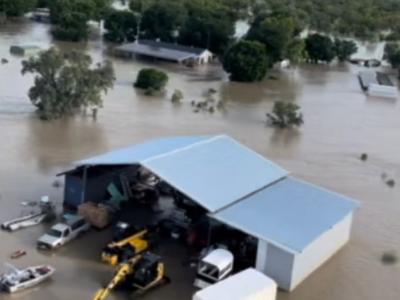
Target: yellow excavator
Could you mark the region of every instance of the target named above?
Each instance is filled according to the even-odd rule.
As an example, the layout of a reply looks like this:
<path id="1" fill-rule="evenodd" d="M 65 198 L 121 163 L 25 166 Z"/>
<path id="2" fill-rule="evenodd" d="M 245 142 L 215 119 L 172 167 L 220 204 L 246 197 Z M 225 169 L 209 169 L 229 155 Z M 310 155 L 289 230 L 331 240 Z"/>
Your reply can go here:
<path id="1" fill-rule="evenodd" d="M 159 256 L 149 252 L 144 253 L 146 254 L 136 256 L 120 264 L 114 276 L 107 286 L 96 293 L 93 300 L 105 300 L 115 288 L 121 287 L 141 293 L 148 291 L 150 289 L 165 283 L 169 283 L 169 279 L 165 275 L 165 267 Z"/>
<path id="2" fill-rule="evenodd" d="M 144 229 L 134 234 L 119 241 L 114 241 L 110 243 L 103 249 L 102 256 L 102 261 L 113 266 L 115 266 L 122 262 L 126 261 L 149 249 L 150 243 L 148 239 L 148 230 Z"/>

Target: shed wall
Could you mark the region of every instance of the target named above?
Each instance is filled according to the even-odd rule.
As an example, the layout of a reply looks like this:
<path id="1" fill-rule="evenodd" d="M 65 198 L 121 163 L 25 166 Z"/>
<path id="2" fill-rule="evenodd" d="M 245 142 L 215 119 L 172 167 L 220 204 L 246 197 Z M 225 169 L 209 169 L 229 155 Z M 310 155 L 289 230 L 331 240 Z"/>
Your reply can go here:
<path id="1" fill-rule="evenodd" d="M 353 214 L 351 213 L 340 222 L 314 242 L 301 253 L 295 256 L 293 268 L 293 274 L 290 286 L 288 290 L 292 290 L 314 271 L 331 257 L 349 241 Z"/>
<path id="2" fill-rule="evenodd" d="M 288 252 L 273 245 L 269 243 L 266 252 L 266 266 L 264 270 L 260 270 L 265 274 L 276 281 L 279 287 L 285 290 L 290 290 L 292 273 L 294 261 L 294 254 Z"/>

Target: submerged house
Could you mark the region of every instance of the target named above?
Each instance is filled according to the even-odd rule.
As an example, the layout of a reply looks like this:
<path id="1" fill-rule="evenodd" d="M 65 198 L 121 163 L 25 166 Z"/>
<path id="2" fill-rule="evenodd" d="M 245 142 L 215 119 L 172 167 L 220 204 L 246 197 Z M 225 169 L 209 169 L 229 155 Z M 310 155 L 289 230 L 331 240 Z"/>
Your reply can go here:
<path id="1" fill-rule="evenodd" d="M 65 196 L 65 206 L 76 207 L 84 201 L 100 199 L 105 187 L 119 172 L 125 174 L 133 168 L 143 167 L 183 194 L 192 201 L 205 209 L 209 218 L 241 232 L 256 240 L 257 248 L 254 267 L 275 280 L 280 288 L 291 291 L 315 270 L 330 258 L 349 241 L 354 210 L 359 206 L 357 202 L 347 197 L 292 177 L 289 172 L 228 136 L 212 136 L 168 137 L 154 140 L 114 151 L 77 162 L 74 170 L 66 173 Z"/>
<path id="2" fill-rule="evenodd" d="M 213 53 L 206 49 L 184 46 L 176 44 L 162 42 L 150 40 L 140 40 L 133 43 L 125 44 L 120 46 L 115 49 L 117 55 L 128 57 L 141 56 L 180 63 L 202 64 L 206 64 L 212 61 L 214 57 Z"/>
<path id="3" fill-rule="evenodd" d="M 368 95 L 373 96 L 390 98 L 394 99 L 398 99 L 398 88 L 393 83 L 387 74 L 381 72 L 369 71 L 361 71 L 358 73 L 358 77 L 361 87 Z"/>

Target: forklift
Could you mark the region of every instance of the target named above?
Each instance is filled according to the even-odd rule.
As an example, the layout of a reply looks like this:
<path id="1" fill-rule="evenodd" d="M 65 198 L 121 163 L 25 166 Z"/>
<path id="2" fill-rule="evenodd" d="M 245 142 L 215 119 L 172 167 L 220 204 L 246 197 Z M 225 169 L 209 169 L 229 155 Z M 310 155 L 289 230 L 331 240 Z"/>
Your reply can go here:
<path id="1" fill-rule="evenodd" d="M 165 274 L 165 268 L 164 264 L 161 260 L 161 257 L 149 252 L 147 252 L 142 255 L 138 255 L 120 264 L 114 276 L 107 286 L 96 293 L 93 300 L 105 300 L 115 288 L 120 288 L 130 290 L 140 294 L 142 294 L 153 288 L 170 282 L 170 280 Z"/>
<path id="2" fill-rule="evenodd" d="M 149 249 L 150 245 L 150 241 L 148 240 L 148 236 L 149 232 L 147 228 L 133 234 L 118 241 L 113 241 L 106 246 L 103 250 L 102 255 L 102 261 L 113 266 L 115 266 L 122 262 L 126 261 L 135 256 Z"/>

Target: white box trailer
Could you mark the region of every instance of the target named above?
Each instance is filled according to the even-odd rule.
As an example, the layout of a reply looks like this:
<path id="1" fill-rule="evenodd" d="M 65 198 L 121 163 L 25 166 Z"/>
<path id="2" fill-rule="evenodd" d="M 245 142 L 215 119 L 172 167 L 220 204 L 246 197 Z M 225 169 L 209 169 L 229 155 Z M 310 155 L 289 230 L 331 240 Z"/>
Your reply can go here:
<path id="1" fill-rule="evenodd" d="M 193 300 L 275 300 L 277 292 L 277 285 L 275 281 L 258 271 L 252 268 L 250 268 L 208 287 L 194 294 Z"/>

